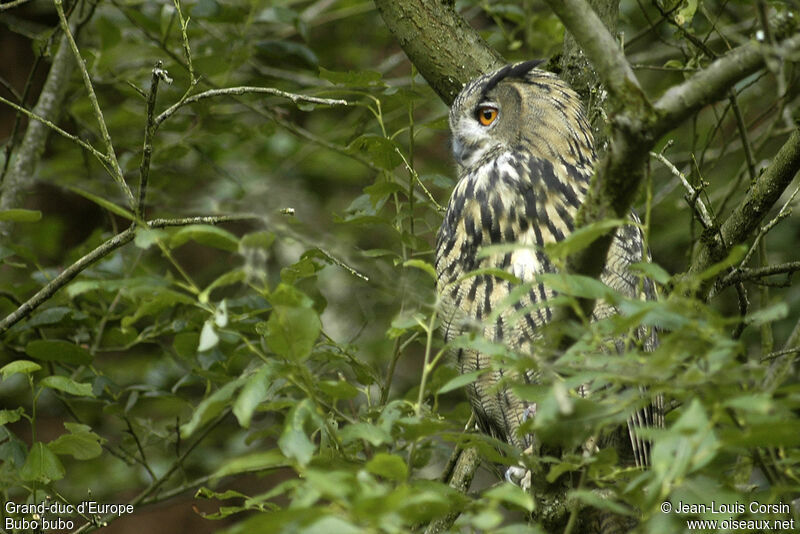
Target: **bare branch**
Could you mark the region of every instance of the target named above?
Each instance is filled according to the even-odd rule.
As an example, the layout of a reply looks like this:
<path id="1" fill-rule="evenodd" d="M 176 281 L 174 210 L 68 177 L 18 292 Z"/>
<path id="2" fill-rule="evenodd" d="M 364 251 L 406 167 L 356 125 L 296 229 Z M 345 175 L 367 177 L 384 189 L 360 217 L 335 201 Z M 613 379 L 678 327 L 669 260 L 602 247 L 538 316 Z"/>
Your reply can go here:
<path id="1" fill-rule="evenodd" d="M 153 69 L 150 89 L 147 100 L 146 113 L 146 122 L 143 145 L 143 150 L 142 159 L 140 167 L 140 179 L 136 212 L 137 217 L 144 218 L 145 210 L 145 202 L 152 152 L 152 141 L 156 128 L 154 115 L 159 81 L 163 80 L 170 84 L 172 80 L 167 76 L 167 72 L 161 68 L 162 64 L 160 60 Z"/>
<path id="2" fill-rule="evenodd" d="M 4 3 L 0 3 L 0 11 L 2 11 L 10 9 L 24 4 L 32 0 L 13 0 L 10 2 Z"/>
<path id="3" fill-rule="evenodd" d="M 713 224 L 713 219 L 710 214 L 708 209 L 705 204 L 699 197 L 701 191 L 694 188 L 689 182 L 683 173 L 679 170 L 665 157 L 661 154 L 650 152 L 650 156 L 656 159 L 666 166 L 674 176 L 678 178 L 687 192 L 686 199 L 689 204 L 695 211 L 697 217 L 704 228 L 710 228 Z"/>
<path id="4" fill-rule="evenodd" d="M 268 94 L 289 99 L 294 103 L 303 102 L 326 105 L 350 105 L 346 100 L 321 98 L 282 91 L 274 88 L 264 87 L 240 86 L 234 87 L 208 90 L 180 101 L 170 107 L 156 117 L 155 122 L 156 129 L 164 121 L 171 116 L 182 107 L 209 98 L 220 96 L 237 96 L 255 93 Z"/>
<path id="5" fill-rule="evenodd" d="M 173 0 L 176 9 L 178 14 L 181 30 L 182 44 L 185 58 L 187 63 L 190 76 L 190 86 L 193 87 L 197 82 L 192 62 L 191 50 L 188 39 L 187 31 L 189 19 L 184 19 L 184 18 L 181 8 L 180 0 Z"/>
<path id="6" fill-rule="evenodd" d="M 135 507 L 145 504 L 149 504 L 162 501 L 175 495 L 174 491 L 165 492 L 161 497 L 150 497 L 182 466 L 184 461 L 189 455 L 209 434 L 214 429 L 230 414 L 230 408 L 225 410 L 206 426 L 193 442 L 174 460 L 167 471 L 153 482 L 133 499 L 129 503 Z M 91 532 L 101 527 L 105 526 L 110 522 L 120 517 L 120 514 L 108 514 L 106 516 L 85 524 L 73 531 L 74 534 Z M 179 494 L 187 489 L 187 483 L 180 486 Z"/>
<path id="7" fill-rule="evenodd" d="M 0 322 L 0 334 L 4 333 L 12 326 L 30 314 L 83 271 L 100 259 L 133 240 L 137 229 L 136 224 L 131 226 L 103 243 L 65 269 L 57 276 Z M 161 228 L 177 226 L 186 226 L 194 224 L 218 224 L 227 222 L 258 219 L 257 215 L 240 215 L 236 216 L 205 216 L 171 219 L 155 219 L 145 223 L 148 228 Z"/>
<path id="8" fill-rule="evenodd" d="M 720 282 L 721 286 L 726 287 L 735 283 L 746 281 L 756 281 L 766 277 L 781 274 L 791 274 L 800 270 L 800 261 L 796 261 L 785 263 L 749 269 L 745 268 L 739 269 L 726 276 L 724 280 Z"/>

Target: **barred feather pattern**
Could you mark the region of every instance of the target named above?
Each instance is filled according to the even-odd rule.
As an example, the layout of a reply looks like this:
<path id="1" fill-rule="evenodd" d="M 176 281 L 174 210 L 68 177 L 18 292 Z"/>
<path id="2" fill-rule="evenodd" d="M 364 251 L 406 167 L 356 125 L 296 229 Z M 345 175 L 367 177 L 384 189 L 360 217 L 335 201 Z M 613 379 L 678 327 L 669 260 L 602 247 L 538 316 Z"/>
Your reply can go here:
<path id="1" fill-rule="evenodd" d="M 453 147 L 460 178 L 452 194 L 437 238 L 435 264 L 438 291 L 442 305 L 444 335 L 447 342 L 466 332 L 476 332 L 522 353 L 531 353 L 531 343 L 540 327 L 551 319 L 552 312 L 547 303 L 555 296 L 551 290 L 533 279 L 537 273 L 556 272 L 554 267 L 542 251 L 545 244 L 561 241 L 574 230 L 574 219 L 588 189 L 596 157 L 592 135 L 577 94 L 553 74 L 536 69 L 533 62 L 510 65 L 468 83 L 456 99 L 450 113 Z M 509 372 L 496 366 L 467 387 L 467 394 L 482 430 L 523 450 L 536 448 L 535 436 L 516 432 L 527 417 L 535 416 L 536 406 L 520 399 L 504 385 L 504 377 L 536 383 L 537 369 L 529 369 L 520 376 L 503 376 Z M 626 296 L 652 299 L 655 288 L 646 280 L 643 294 L 640 280 L 629 269 L 630 264 L 648 259 L 639 227 L 625 224 L 615 234 L 601 281 Z M 628 423 L 635 463 L 648 464 L 648 445 L 634 435 L 635 427 L 662 425 L 660 405 L 637 412 Z M 467 348 L 452 349 L 455 365 L 462 374 L 492 367 L 490 356 Z M 478 269 L 502 269 L 524 282 L 531 282 L 530 289 L 520 293 L 518 284 L 492 274 L 465 275 Z M 481 123 L 478 114 L 487 107 L 497 110 L 497 117 L 488 127 Z M 593 318 L 603 317 L 616 312 L 609 304 L 598 303 Z M 487 254 L 478 253 L 483 246 L 515 244 Z M 643 332 L 645 346 L 653 346 L 656 338 Z"/>

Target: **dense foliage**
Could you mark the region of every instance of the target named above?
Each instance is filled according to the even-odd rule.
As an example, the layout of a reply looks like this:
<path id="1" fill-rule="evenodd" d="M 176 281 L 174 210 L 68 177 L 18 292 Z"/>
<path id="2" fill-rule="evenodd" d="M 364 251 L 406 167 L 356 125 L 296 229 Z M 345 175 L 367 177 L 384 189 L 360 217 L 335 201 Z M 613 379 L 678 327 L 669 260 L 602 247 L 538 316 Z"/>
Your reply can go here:
<path id="1" fill-rule="evenodd" d="M 64 6 L 85 66 L 73 66 L 57 125 L 85 145 L 53 132 L 33 174 L 24 178 L 24 203 L 0 213 L 7 234 L 0 246 L 0 317 L 8 316 L 45 287 L 42 304 L 3 329 L 0 365 L 0 490 L 4 502 L 133 503 L 132 516 L 73 516 L 78 531 L 91 531 L 102 521 L 135 522 L 154 503 L 194 508 L 205 519 L 193 530 L 237 532 L 403 532 L 458 511 L 454 531 L 541 531 L 526 520 L 542 503 L 497 476 L 506 466 L 524 462 L 544 481 L 572 486 L 565 520 L 586 505 L 640 517 L 645 532 L 680 532 L 687 518 L 790 519 L 799 513 L 752 511 L 749 502 L 790 504 L 800 489 L 800 386 L 796 374 L 798 291 L 791 283 L 799 224 L 790 215 L 796 189 L 789 189 L 753 238 L 721 263 L 696 275 L 683 277 L 704 234 L 698 202 L 715 223 L 723 221 L 797 126 L 798 75 L 790 58 L 778 58 L 661 141 L 637 207 L 655 261 L 638 267 L 659 286 L 659 301 L 626 300 L 592 279 L 555 275 L 545 279 L 570 307 L 576 297 L 604 298 L 620 307 L 620 316 L 569 326 L 576 343 L 561 353 L 544 347 L 532 358 L 475 336 L 455 341 L 491 352 L 500 367 L 540 367 L 542 384 L 514 387 L 519 396 L 540 403 L 536 417 L 527 424 L 554 453 L 534 459 L 471 429 L 462 387 L 477 375 L 455 376 L 438 333 L 431 246 L 454 178 L 447 143 L 446 109 L 399 50 L 370 1 L 79 1 Z M 653 95 L 709 64 L 713 57 L 763 31 L 760 16 L 789 18 L 793 6 L 782 2 L 664 1 L 621 2 L 620 37 L 642 83 Z M 7 184 L 29 120 L 11 105 L 33 108 L 47 67 L 65 41 L 57 6 L 37 0 L 0 13 L 0 20 L 32 53 L 4 67 L 30 77 L 1 87 L 5 141 L 2 175 Z M 548 56 L 558 51 L 564 28 L 542 3 L 459 1 L 456 8 L 509 60 Z M 651 430 L 653 468 L 643 471 L 623 466 L 612 449 L 583 451 L 584 442 L 618 427 L 645 402 L 644 389 L 668 400 L 667 428 Z M 458 493 L 439 478 L 454 448 L 476 446 L 486 462 L 469 494 Z M 662 502 L 706 503 L 746 503 L 730 514 L 662 512 Z M 58 274 L 100 246 L 101 253 L 71 281 L 50 291 Z M 644 354 L 633 334 L 641 323 L 660 330 L 660 345 Z M 548 251 L 556 263 L 586 243 L 592 229 Z M 611 338 L 625 340 L 622 354 L 608 350 Z M 581 384 L 593 384 L 589 399 L 574 394 Z M 192 94 L 241 87 L 193 101 Z M 712 299 L 694 290 L 713 282 Z M 687 198 L 678 173 L 696 190 Z M 32 519 L 3 509 L 0 516 Z M 777 265 L 771 278 L 758 268 Z"/>

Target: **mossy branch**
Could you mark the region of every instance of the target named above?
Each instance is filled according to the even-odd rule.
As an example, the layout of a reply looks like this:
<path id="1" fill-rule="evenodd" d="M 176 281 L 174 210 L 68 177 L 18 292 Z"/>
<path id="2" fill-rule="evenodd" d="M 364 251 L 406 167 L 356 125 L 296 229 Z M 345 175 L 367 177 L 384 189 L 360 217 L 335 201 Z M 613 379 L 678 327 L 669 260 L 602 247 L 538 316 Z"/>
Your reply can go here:
<path id="1" fill-rule="evenodd" d="M 500 54 L 487 44 L 479 34 L 456 12 L 452 1 L 438 0 L 375 0 L 374 2 L 384 21 L 418 71 L 447 105 L 451 104 L 466 82 L 505 63 Z"/>

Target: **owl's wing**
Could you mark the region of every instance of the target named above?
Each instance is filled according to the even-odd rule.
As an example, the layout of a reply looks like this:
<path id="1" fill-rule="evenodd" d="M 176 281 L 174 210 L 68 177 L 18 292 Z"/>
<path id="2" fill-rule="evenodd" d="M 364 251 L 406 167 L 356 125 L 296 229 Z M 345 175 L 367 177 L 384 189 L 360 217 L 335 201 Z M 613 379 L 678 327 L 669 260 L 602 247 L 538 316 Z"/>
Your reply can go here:
<path id="1" fill-rule="evenodd" d="M 635 225 L 625 225 L 618 230 L 612 243 L 601 279 L 604 283 L 626 297 L 653 300 L 657 297 L 655 285 L 649 278 L 639 278 L 630 269 L 631 264 L 643 261 L 650 261 L 649 253 L 644 250 L 644 237 L 640 228 Z M 650 443 L 639 436 L 638 429 L 649 427 L 660 428 L 664 426 L 664 396 L 656 395 L 648 405 L 634 413 L 628 421 L 628 431 L 636 465 L 642 467 L 650 464 Z M 656 332 L 641 325 L 637 331 L 637 337 L 645 351 L 649 352 L 655 349 L 658 343 Z M 594 311 L 595 320 L 618 312 L 609 306 L 600 304 Z M 630 217 L 636 224 L 640 221 L 633 212 Z"/>

